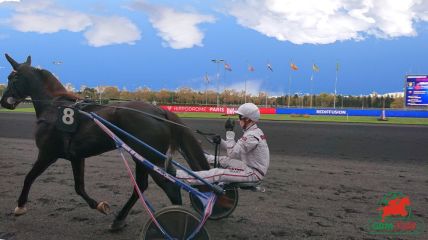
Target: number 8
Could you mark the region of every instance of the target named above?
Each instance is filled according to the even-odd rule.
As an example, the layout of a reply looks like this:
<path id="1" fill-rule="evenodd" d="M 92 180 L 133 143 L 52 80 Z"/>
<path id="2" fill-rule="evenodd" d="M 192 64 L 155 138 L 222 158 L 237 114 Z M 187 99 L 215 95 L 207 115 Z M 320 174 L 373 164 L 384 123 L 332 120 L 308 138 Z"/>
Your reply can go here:
<path id="1" fill-rule="evenodd" d="M 72 125 L 74 122 L 74 117 L 73 119 L 74 114 L 74 110 L 70 108 L 64 108 L 63 113 L 64 114 L 62 118 L 63 123 L 68 125 Z"/>

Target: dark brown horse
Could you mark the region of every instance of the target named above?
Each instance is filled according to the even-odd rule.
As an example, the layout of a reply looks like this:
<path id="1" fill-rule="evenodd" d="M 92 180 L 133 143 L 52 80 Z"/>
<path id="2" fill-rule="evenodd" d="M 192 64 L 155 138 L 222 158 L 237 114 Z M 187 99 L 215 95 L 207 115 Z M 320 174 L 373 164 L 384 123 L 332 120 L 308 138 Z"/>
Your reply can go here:
<path id="1" fill-rule="evenodd" d="M 6 58 L 14 69 L 8 77 L 8 85 L 0 101 L 1 106 L 10 109 L 15 109 L 18 104 L 27 97 L 31 97 L 36 112 L 37 120 L 35 135 L 36 144 L 39 150 L 37 160 L 25 178 L 24 185 L 15 210 L 15 215 L 23 215 L 27 210 L 25 206 L 31 186 L 37 177 L 59 158 L 71 161 L 75 184 L 75 190 L 88 204 L 92 208 L 104 213 L 110 209 L 105 201 L 97 201 L 87 195 L 84 186 L 84 162 L 85 158 L 96 155 L 115 149 L 115 143 L 89 119 L 82 115 L 77 116 L 78 125 L 75 131 L 62 131 L 57 124 L 59 106 L 67 106 L 75 103 L 80 99 L 68 92 L 63 86 L 49 71 L 31 67 L 31 56 L 27 58 L 26 62 L 20 64 L 6 54 Z M 135 101 L 104 106 L 94 105 L 84 106 L 84 111 L 94 112 L 162 152 L 180 150 L 193 170 L 204 170 L 209 169 L 208 163 L 198 142 L 190 130 L 173 123 L 183 124 L 177 115 L 147 103 Z M 154 180 L 166 193 L 173 204 L 181 204 L 180 188 L 153 172 L 146 169 L 136 161 L 136 177 L 140 188 L 143 192 L 147 187 L 149 173 Z M 122 228 L 128 213 L 139 197 L 135 191 L 116 217 L 111 227 L 115 230 Z M 163 165 L 165 159 L 127 139 L 123 139 L 126 143 L 142 156 L 159 166 Z M 128 110 L 131 108 L 141 112 Z M 160 121 L 165 118 L 167 121 Z"/>

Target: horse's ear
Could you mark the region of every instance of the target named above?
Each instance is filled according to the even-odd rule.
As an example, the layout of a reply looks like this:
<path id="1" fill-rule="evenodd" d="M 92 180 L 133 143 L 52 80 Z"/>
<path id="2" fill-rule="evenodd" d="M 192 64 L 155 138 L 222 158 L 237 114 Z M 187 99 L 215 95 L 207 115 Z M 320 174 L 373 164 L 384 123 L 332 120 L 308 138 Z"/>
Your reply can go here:
<path id="1" fill-rule="evenodd" d="M 26 60 L 25 64 L 31 65 L 31 56 L 28 56 Z"/>
<path id="2" fill-rule="evenodd" d="M 12 66 L 14 70 L 18 70 L 17 69 L 19 66 L 19 64 L 7 54 L 5 54 L 5 56 L 8 61 Z"/>

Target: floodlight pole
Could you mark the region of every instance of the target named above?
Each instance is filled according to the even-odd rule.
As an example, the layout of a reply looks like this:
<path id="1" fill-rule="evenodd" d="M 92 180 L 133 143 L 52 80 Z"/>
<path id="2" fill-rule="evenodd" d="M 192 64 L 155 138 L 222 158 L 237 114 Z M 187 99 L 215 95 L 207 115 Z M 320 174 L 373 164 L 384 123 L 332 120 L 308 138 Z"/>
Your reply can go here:
<path id="1" fill-rule="evenodd" d="M 217 64 L 217 97 L 216 101 L 217 105 L 218 108 L 220 104 L 219 103 L 219 78 L 220 74 L 219 71 L 220 63 L 224 62 L 224 60 L 222 59 L 212 59 L 211 61 Z"/>

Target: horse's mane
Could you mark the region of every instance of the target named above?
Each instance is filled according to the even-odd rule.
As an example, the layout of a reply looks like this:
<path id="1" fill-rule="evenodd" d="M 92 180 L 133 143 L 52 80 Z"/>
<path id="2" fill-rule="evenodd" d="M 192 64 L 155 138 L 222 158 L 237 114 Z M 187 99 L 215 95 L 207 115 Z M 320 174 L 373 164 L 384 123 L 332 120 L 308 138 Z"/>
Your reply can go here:
<path id="1" fill-rule="evenodd" d="M 71 100 L 82 100 L 82 98 L 71 92 L 68 92 L 65 88 L 55 76 L 50 72 L 46 70 L 43 69 L 39 70 L 41 72 L 42 78 L 45 84 L 46 89 L 52 96 L 53 97 L 63 97 L 67 98 Z"/>

